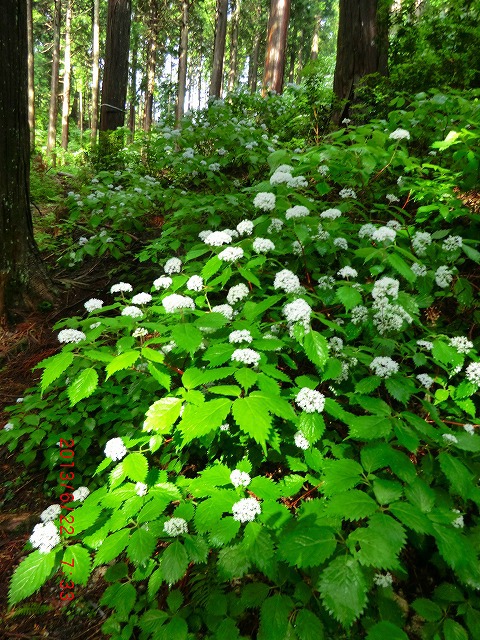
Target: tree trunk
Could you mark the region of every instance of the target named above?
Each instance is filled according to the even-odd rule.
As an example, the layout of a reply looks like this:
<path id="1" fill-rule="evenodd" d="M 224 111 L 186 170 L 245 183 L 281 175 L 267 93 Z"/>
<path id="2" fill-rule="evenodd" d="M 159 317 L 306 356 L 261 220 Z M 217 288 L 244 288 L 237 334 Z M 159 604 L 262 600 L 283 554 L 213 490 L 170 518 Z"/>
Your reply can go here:
<path id="1" fill-rule="evenodd" d="M 0 58 L 2 62 L 2 71 L 0 79 L 0 165 L 3 169 L 0 173 L 0 324 L 6 325 L 10 321 L 17 319 L 28 310 L 34 308 L 40 299 L 52 299 L 52 289 L 33 238 L 33 228 L 29 202 L 29 165 L 30 161 L 28 111 L 28 55 L 27 32 L 27 3 L 16 0 L 4 0 L 0 14 Z"/>
<path id="2" fill-rule="evenodd" d="M 223 70 L 225 46 L 226 37 L 227 21 L 228 0 L 217 0 L 216 21 L 214 46 L 213 57 L 212 71 L 209 94 L 210 97 L 220 98 L 223 75 Z"/>
<path id="3" fill-rule="evenodd" d="M 92 57 L 92 94 L 91 117 L 91 140 L 92 144 L 96 144 L 98 129 L 99 83 L 99 59 L 100 45 L 99 24 L 100 0 L 93 0 L 93 18 Z"/>
<path id="4" fill-rule="evenodd" d="M 315 19 L 314 31 L 313 33 L 311 49 L 310 58 L 312 60 L 318 60 L 319 44 L 319 40 L 321 28 L 321 20 L 322 18 L 320 13 Z"/>
<path id="5" fill-rule="evenodd" d="M 130 140 L 133 141 L 135 132 L 136 120 L 137 92 L 137 81 L 138 59 L 138 45 L 139 39 L 137 30 L 135 29 L 133 37 L 131 56 L 130 73 L 130 87 L 129 91 L 130 93 L 129 116 L 128 125 L 130 132 Z"/>
<path id="6" fill-rule="evenodd" d="M 84 123 L 84 112 L 83 97 L 83 93 L 82 86 L 80 86 L 78 91 L 79 97 L 79 102 L 78 123 L 78 127 L 80 132 L 80 136 L 81 142 L 83 141 Z"/>
<path id="7" fill-rule="evenodd" d="M 228 87 L 227 86 L 229 92 L 233 91 L 237 80 L 238 66 L 238 37 L 240 14 L 241 4 L 241 0 L 235 0 L 234 10 L 231 21 L 230 52 Z"/>
<path id="8" fill-rule="evenodd" d="M 112 131 L 124 125 L 126 99 L 128 80 L 128 69 L 131 15 L 131 0 L 109 0 L 107 24 L 105 62 L 102 90 L 102 99 L 100 125 L 100 131 Z"/>
<path id="9" fill-rule="evenodd" d="M 267 47 L 263 85 L 264 92 L 271 90 L 282 94 L 285 68 L 285 58 L 288 26 L 290 11 L 290 0 L 271 0 L 271 4 L 268 31 Z"/>
<path id="10" fill-rule="evenodd" d="M 62 121 L 62 148 L 66 151 L 68 146 L 69 130 L 70 100 L 71 63 L 71 27 L 72 11 L 71 0 L 67 0 L 65 24 L 65 40 L 64 63 L 63 88 Z"/>
<path id="11" fill-rule="evenodd" d="M 149 131 L 151 127 L 153 116 L 153 108 L 155 84 L 155 76 L 157 60 L 158 35 L 159 29 L 158 0 L 150 0 L 149 21 L 149 33 L 147 43 L 147 62 L 146 69 L 147 83 L 145 97 L 144 126 L 144 131 Z"/>
<path id="12" fill-rule="evenodd" d="M 338 37 L 337 38 L 337 56 L 334 80 L 334 92 L 338 101 L 343 103 L 334 115 L 333 120 L 337 124 L 348 115 L 349 107 L 355 96 L 355 90 L 360 80 L 367 74 L 381 72 L 378 42 L 379 37 L 377 19 L 378 0 L 340 0 Z"/>
<path id="13" fill-rule="evenodd" d="M 188 46 L 188 32 L 189 10 L 189 0 L 182 0 L 182 18 L 180 36 L 179 61 L 178 72 L 178 83 L 177 100 L 175 118 L 177 127 L 179 127 L 184 113 L 184 109 L 186 85 Z"/>
<path id="14" fill-rule="evenodd" d="M 256 33 L 254 40 L 252 54 L 249 63 L 249 72 L 248 85 L 251 92 L 254 93 L 256 92 L 258 80 L 258 71 L 259 59 L 262 35 L 260 31 Z"/>
<path id="15" fill-rule="evenodd" d="M 302 29 L 298 33 L 297 43 L 298 41 L 298 56 L 297 60 L 298 60 L 297 70 L 296 83 L 299 84 L 301 83 L 303 68 L 303 41 L 304 33 Z"/>
<path id="16" fill-rule="evenodd" d="M 54 11 L 53 34 L 52 66 L 50 95 L 49 122 L 47 144 L 47 153 L 52 156 L 54 166 L 56 162 L 55 156 L 52 153 L 56 143 L 56 131 L 58 112 L 58 95 L 59 69 L 60 41 L 61 4 L 61 0 L 55 0 Z"/>
<path id="17" fill-rule="evenodd" d="M 27 30 L 28 52 L 28 116 L 30 132 L 30 146 L 31 152 L 33 155 L 35 148 L 35 96 L 34 59 L 33 28 L 32 0 L 27 0 Z"/>

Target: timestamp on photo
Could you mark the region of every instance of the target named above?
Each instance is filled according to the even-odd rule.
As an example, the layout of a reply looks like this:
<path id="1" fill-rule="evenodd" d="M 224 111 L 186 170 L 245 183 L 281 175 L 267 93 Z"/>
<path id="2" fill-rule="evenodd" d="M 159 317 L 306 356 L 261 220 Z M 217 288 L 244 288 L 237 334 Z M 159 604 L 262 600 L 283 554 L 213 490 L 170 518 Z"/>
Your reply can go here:
<path id="1" fill-rule="evenodd" d="M 60 446 L 59 455 L 60 459 L 59 484 L 61 492 L 59 496 L 62 512 L 60 515 L 60 534 L 74 535 L 75 531 L 74 524 L 74 514 L 69 512 L 73 511 L 72 507 L 68 506 L 74 499 L 73 493 L 74 489 L 73 483 L 75 476 L 75 464 L 74 460 L 75 454 L 75 443 L 73 439 L 60 439 L 59 446 Z M 69 601 L 73 600 L 75 596 L 74 591 L 75 585 L 74 581 L 60 580 L 60 599 Z M 73 557 L 71 562 L 62 561 L 62 568 L 65 574 L 73 575 L 74 563 Z M 71 567 L 72 571 L 69 572 L 67 567 Z"/>

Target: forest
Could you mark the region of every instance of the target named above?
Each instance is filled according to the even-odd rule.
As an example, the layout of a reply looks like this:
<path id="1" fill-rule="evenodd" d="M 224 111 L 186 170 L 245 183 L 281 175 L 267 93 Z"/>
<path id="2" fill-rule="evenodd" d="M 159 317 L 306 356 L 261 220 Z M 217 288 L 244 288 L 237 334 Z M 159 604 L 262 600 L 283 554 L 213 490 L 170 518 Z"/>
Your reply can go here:
<path id="1" fill-rule="evenodd" d="M 3 0 L 0 25 L 0 638 L 99 640 L 365 640 L 478 640 L 480 636 L 480 424 L 478 418 L 480 373 L 480 0 Z"/>

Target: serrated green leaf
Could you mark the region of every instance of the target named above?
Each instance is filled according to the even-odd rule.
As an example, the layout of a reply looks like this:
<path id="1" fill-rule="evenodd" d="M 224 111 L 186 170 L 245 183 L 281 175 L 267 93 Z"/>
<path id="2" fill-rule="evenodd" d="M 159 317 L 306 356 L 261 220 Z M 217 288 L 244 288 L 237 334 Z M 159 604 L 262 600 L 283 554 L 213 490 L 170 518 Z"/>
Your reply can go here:
<path id="1" fill-rule="evenodd" d="M 144 431 L 154 430 L 157 434 L 169 433 L 172 426 L 179 417 L 182 404 L 182 399 L 168 396 L 153 403 L 146 412 L 146 419 L 143 426 Z"/>
<path id="2" fill-rule="evenodd" d="M 464 627 L 457 622 L 451 619 L 452 618 L 447 618 L 443 624 L 443 631 L 445 640 L 469 640 L 469 636 L 467 632 Z"/>
<path id="3" fill-rule="evenodd" d="M 433 622 L 437 621 L 441 619 L 443 614 L 442 610 L 437 604 L 430 600 L 425 598 L 418 598 L 412 602 L 412 607 L 416 612 L 420 616 L 426 620 L 426 621 Z"/>
<path id="4" fill-rule="evenodd" d="M 221 549 L 218 556 L 218 571 L 221 578 L 229 580 L 242 577 L 249 569 L 251 562 L 247 551 L 242 544 L 238 544 Z"/>
<path id="5" fill-rule="evenodd" d="M 152 362 L 158 363 L 162 364 L 165 360 L 165 354 L 162 352 L 147 346 L 146 346 L 141 349 L 141 355 L 146 359 Z"/>
<path id="6" fill-rule="evenodd" d="M 235 371 L 234 376 L 238 383 L 243 387 L 246 392 L 253 386 L 257 383 L 258 374 L 247 367 Z"/>
<path id="7" fill-rule="evenodd" d="M 151 575 L 148 581 L 148 585 L 147 590 L 149 598 L 153 601 L 154 596 L 157 594 L 160 587 L 163 582 L 163 576 L 161 570 L 157 568 Z"/>
<path id="8" fill-rule="evenodd" d="M 138 624 L 141 629 L 146 633 L 152 634 L 169 618 L 169 614 L 163 611 L 156 609 L 150 609 L 142 615 Z"/>
<path id="9" fill-rule="evenodd" d="M 71 352 L 63 352 L 62 352 L 44 360 L 36 366 L 39 367 L 44 368 L 41 379 L 41 390 L 42 394 L 50 384 L 61 376 L 64 372 L 72 363 L 74 359 L 74 354 Z"/>
<path id="10" fill-rule="evenodd" d="M 469 258 L 473 261 L 479 264 L 480 264 L 480 252 L 467 244 L 463 243 L 462 248 L 465 254 Z"/>
<path id="11" fill-rule="evenodd" d="M 295 631 L 299 639 L 300 640 L 325 640 L 324 631 L 322 623 L 316 615 L 307 609 L 300 609 L 297 613 L 295 621 Z"/>
<path id="12" fill-rule="evenodd" d="M 187 553 L 183 545 L 177 540 L 169 545 L 163 552 L 161 562 L 161 569 L 163 577 L 168 584 L 172 585 L 182 578 L 188 567 L 188 558 Z"/>
<path id="13" fill-rule="evenodd" d="M 263 398 L 248 396 L 244 398 L 239 398 L 234 401 L 232 408 L 233 417 L 242 431 L 246 433 L 262 446 L 267 442 L 271 427 L 271 418 L 266 408 Z"/>
<path id="14" fill-rule="evenodd" d="M 382 383 L 382 379 L 378 376 L 369 376 L 364 378 L 356 384 L 355 389 L 356 393 L 363 394 L 368 394 L 375 390 Z"/>
<path id="15" fill-rule="evenodd" d="M 350 436 L 355 439 L 368 441 L 386 437 L 391 431 L 392 427 L 392 423 L 388 418 L 381 416 L 354 416 L 349 424 L 350 430 Z"/>
<path id="16" fill-rule="evenodd" d="M 454 348 L 437 339 L 433 341 L 432 356 L 439 362 L 449 367 L 453 368 L 459 365 L 463 362 L 463 356 Z"/>
<path id="17" fill-rule="evenodd" d="M 401 484 L 395 481 L 376 478 L 373 483 L 373 490 L 376 498 L 379 504 L 384 505 L 389 504 L 400 499 L 403 493 L 403 488 Z"/>
<path id="18" fill-rule="evenodd" d="M 416 277 L 408 265 L 397 253 L 391 253 L 387 256 L 387 260 L 392 267 L 409 282 L 412 283 L 415 281 Z"/>
<path id="19" fill-rule="evenodd" d="M 310 444 L 313 444 L 321 438 L 326 428 L 324 419 L 322 415 L 318 413 L 311 413 L 301 412 L 298 422 L 298 426 Z"/>
<path id="20" fill-rule="evenodd" d="M 406 378 L 391 377 L 384 381 L 387 390 L 391 396 L 403 404 L 407 404 L 413 394 L 416 392 L 416 388 L 413 382 Z"/>
<path id="21" fill-rule="evenodd" d="M 362 467 L 356 462 L 352 460 L 325 460 L 324 469 L 324 484 L 322 488 L 325 495 L 330 496 L 347 490 L 352 488 L 361 482 L 361 475 L 363 471 Z"/>
<path id="22" fill-rule="evenodd" d="M 186 323 L 182 323 L 173 327 L 172 332 L 172 338 L 180 348 L 193 354 L 202 342 L 203 338 L 201 331 L 192 324 Z"/>
<path id="23" fill-rule="evenodd" d="M 328 358 L 328 344 L 325 338 L 319 333 L 313 330 L 305 335 L 303 347 L 307 356 L 311 361 L 311 362 L 322 369 Z"/>
<path id="24" fill-rule="evenodd" d="M 388 621 L 382 621 L 370 627 L 367 635 L 366 640 L 385 640 L 386 637 L 389 640 L 408 640 L 408 636 L 396 625 Z"/>
<path id="25" fill-rule="evenodd" d="M 181 421 L 178 426 L 183 435 L 183 444 L 187 443 L 196 438 L 206 435 L 224 423 L 226 418 L 230 411 L 232 401 L 226 398 L 222 398 L 209 401 L 200 406 L 196 406 L 187 404 Z"/>
<path id="26" fill-rule="evenodd" d="M 340 286 L 336 291 L 336 296 L 343 305 L 347 311 L 348 311 L 357 306 L 362 304 L 362 298 L 361 294 L 357 290 L 350 286 Z"/>
<path id="27" fill-rule="evenodd" d="M 310 518 L 299 520 L 291 530 L 282 534 L 278 548 L 279 556 L 286 561 L 292 566 L 297 566 L 301 568 L 320 566 L 328 558 L 332 555 L 336 547 L 336 539 L 331 529 L 327 527 L 322 527 L 311 523 Z"/>
<path id="28" fill-rule="evenodd" d="M 260 627 L 258 633 L 258 640 L 287 640 L 287 635 L 289 627 L 289 618 L 293 607 L 293 603 L 290 597 L 277 593 L 263 601 L 260 611 Z"/>
<path id="29" fill-rule="evenodd" d="M 222 267 L 223 263 L 219 258 L 215 255 L 206 262 L 202 270 L 201 274 L 204 279 L 207 280 L 212 276 Z"/>
<path id="30" fill-rule="evenodd" d="M 127 547 L 127 556 L 137 566 L 146 562 L 151 556 L 156 545 L 157 539 L 152 533 L 142 528 L 138 528 L 131 534 Z"/>
<path id="31" fill-rule="evenodd" d="M 11 606 L 30 596 L 38 590 L 52 575 L 55 567 L 56 552 L 52 551 L 46 554 L 35 551 L 25 557 L 16 569 L 11 579 L 8 596 L 9 606 Z"/>
<path id="32" fill-rule="evenodd" d="M 352 550 L 357 550 L 356 553 L 358 559 L 362 565 L 371 566 L 381 569 L 394 569 L 399 567 L 398 555 L 405 544 L 406 537 L 405 532 L 401 524 L 389 516 L 384 514 L 376 514 L 371 517 L 367 528 L 358 528 L 349 535 L 348 542 Z"/>
<path id="33" fill-rule="evenodd" d="M 144 482 L 148 471 L 148 463 L 146 458 L 143 454 L 135 452 L 127 455 L 122 462 L 124 472 L 128 478 L 135 482 Z"/>
<path id="34" fill-rule="evenodd" d="M 140 352 L 135 350 L 130 350 L 132 351 L 127 351 L 116 357 L 107 365 L 106 370 L 107 375 L 107 379 L 116 372 L 121 370 L 128 369 L 133 366 L 140 356 Z"/>
<path id="35" fill-rule="evenodd" d="M 171 389 L 171 375 L 163 371 L 157 366 L 151 362 L 148 363 L 148 369 L 153 378 L 163 387 L 168 391 L 172 390 Z"/>
<path id="36" fill-rule="evenodd" d="M 101 508 L 90 504 L 84 505 L 73 512 L 75 519 L 74 529 L 76 534 L 80 533 L 84 531 L 94 524 L 101 513 Z"/>
<path id="37" fill-rule="evenodd" d="M 109 586 L 105 591 L 100 601 L 100 604 L 109 606 L 115 609 L 115 616 L 117 620 L 126 621 L 135 604 L 137 597 L 137 592 L 133 584 L 129 582 L 123 583 L 116 583 Z"/>
<path id="38" fill-rule="evenodd" d="M 98 374 L 94 368 L 86 368 L 68 385 L 67 390 L 70 402 L 70 406 L 73 406 L 83 399 L 92 395 L 98 386 Z"/>
<path id="39" fill-rule="evenodd" d="M 272 537 L 265 527 L 255 522 L 250 522 L 245 526 L 243 542 L 242 544 L 247 551 L 251 562 L 267 576 L 271 573 L 272 565 L 271 561 L 274 557 L 274 547 Z"/>
<path id="40" fill-rule="evenodd" d="M 187 552 L 190 561 L 199 564 L 206 563 L 210 550 L 210 548 L 202 537 L 198 535 L 191 535 L 185 534 L 183 539 L 185 549 Z"/>
<path id="41" fill-rule="evenodd" d="M 222 547 L 233 540 L 236 536 L 240 528 L 240 522 L 236 521 L 230 516 L 222 518 L 214 528 L 209 537 L 210 544 L 214 547 Z"/>
<path id="42" fill-rule="evenodd" d="M 367 584 L 361 567 L 358 562 L 350 556 L 342 555 L 333 560 L 322 573 L 320 579 L 318 587 L 327 611 L 346 628 L 350 627 L 363 611 L 367 602 Z"/>
<path id="43" fill-rule="evenodd" d="M 64 574 L 72 580 L 76 584 L 86 585 L 92 569 L 92 563 L 89 551 L 80 545 L 72 545 L 65 549 L 61 565 Z"/>
<path id="44" fill-rule="evenodd" d="M 108 536 L 101 545 L 96 554 L 93 566 L 95 567 L 109 562 L 120 555 L 126 547 L 129 541 L 130 531 L 129 529 L 123 529 Z"/>
<path id="45" fill-rule="evenodd" d="M 438 457 L 441 469 L 449 481 L 449 489 L 451 493 L 459 495 L 466 500 L 470 497 L 471 491 L 474 486 L 474 480 L 473 476 L 463 463 L 455 457 L 445 452 L 441 452 Z"/>
<path id="46" fill-rule="evenodd" d="M 352 489 L 350 491 L 339 493 L 333 496 L 328 503 L 327 508 L 327 513 L 336 516 L 340 516 L 344 519 L 353 521 L 362 519 L 370 516 L 374 514 L 378 507 L 377 503 L 369 496 L 360 490 Z"/>
<path id="47" fill-rule="evenodd" d="M 390 505 L 390 511 L 397 518 L 407 527 L 419 533 L 433 533 L 431 524 L 425 514 L 420 511 L 420 510 L 409 503 L 405 502 L 397 502 Z"/>

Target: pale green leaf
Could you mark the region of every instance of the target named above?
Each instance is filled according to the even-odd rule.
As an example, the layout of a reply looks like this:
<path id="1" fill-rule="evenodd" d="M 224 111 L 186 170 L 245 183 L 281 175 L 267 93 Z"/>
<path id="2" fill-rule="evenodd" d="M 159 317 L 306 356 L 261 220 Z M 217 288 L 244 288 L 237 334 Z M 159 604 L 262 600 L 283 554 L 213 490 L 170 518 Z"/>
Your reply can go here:
<path id="1" fill-rule="evenodd" d="M 127 351 L 116 357 L 107 365 L 106 370 L 107 375 L 107 379 L 116 372 L 122 370 L 131 368 L 140 356 L 140 352 L 135 350 L 130 350 L 132 351 Z"/>
<path id="2" fill-rule="evenodd" d="M 232 411 L 235 420 L 242 431 L 246 433 L 262 446 L 267 442 L 271 426 L 271 418 L 266 408 L 263 398 L 247 396 L 248 397 L 236 399 L 233 404 Z"/>
<path id="3" fill-rule="evenodd" d="M 226 398 L 222 398 L 209 401 L 200 406 L 196 406 L 187 404 L 181 421 L 178 426 L 183 435 L 183 442 L 187 443 L 196 438 L 206 435 L 224 423 L 226 418 L 230 411 L 232 401 Z"/>
<path id="4" fill-rule="evenodd" d="M 67 352 L 62 352 L 44 360 L 36 367 L 40 368 L 44 368 L 41 379 L 41 390 L 42 394 L 48 386 L 62 375 L 66 369 L 70 366 L 74 359 L 74 355 L 71 351 Z"/>
<path id="5" fill-rule="evenodd" d="M 134 531 L 130 537 L 127 548 L 127 556 L 137 566 L 146 562 L 151 556 L 155 548 L 158 538 L 144 528 L 139 528 Z"/>
<path id="6" fill-rule="evenodd" d="M 180 348 L 192 353 L 199 347 L 203 339 L 201 331 L 192 324 L 186 323 L 181 323 L 173 327 L 172 334 L 172 338 Z"/>
<path id="7" fill-rule="evenodd" d="M 146 458 L 142 453 L 135 452 L 127 455 L 122 461 L 124 474 L 134 482 L 144 482 L 148 471 L 148 463 Z"/>
<path id="8" fill-rule="evenodd" d="M 86 368 L 67 386 L 67 391 L 70 401 L 70 405 L 73 406 L 83 399 L 93 394 L 98 385 L 98 375 L 95 369 L 91 368 Z"/>
<path id="9" fill-rule="evenodd" d="M 20 564 L 15 570 L 11 579 L 8 597 L 9 607 L 30 596 L 37 591 L 50 578 L 53 573 L 55 564 L 56 552 L 52 551 L 46 554 L 35 551 L 24 558 Z"/>
<path id="10" fill-rule="evenodd" d="M 170 585 L 174 584 L 184 576 L 188 566 L 188 557 L 185 549 L 181 543 L 177 540 L 169 545 L 163 552 L 161 562 L 161 570 L 164 580 Z"/>
<path id="11" fill-rule="evenodd" d="M 171 428 L 179 416 L 182 404 L 182 399 L 168 396 L 157 401 L 150 406 L 146 413 L 146 419 L 143 426 L 143 431 L 154 431 L 158 434 L 167 433 L 171 432 Z"/>
<path id="12" fill-rule="evenodd" d="M 89 551 L 80 545 L 75 545 L 69 546 L 65 549 L 61 566 L 64 574 L 76 584 L 86 585 L 92 569 L 92 563 Z"/>
<path id="13" fill-rule="evenodd" d="M 331 528 L 323 527 L 311 523 L 309 518 L 297 522 L 294 528 L 282 534 L 279 544 L 279 554 L 281 558 L 288 562 L 291 566 L 303 568 L 319 566 L 334 553 L 337 543 Z"/>
<path id="14" fill-rule="evenodd" d="M 305 335 L 303 347 L 307 356 L 311 361 L 314 364 L 321 368 L 325 365 L 328 357 L 328 344 L 325 338 L 319 333 L 313 330 Z"/>
<path id="15" fill-rule="evenodd" d="M 334 559 L 321 574 L 318 587 L 327 611 L 346 628 L 350 627 L 363 611 L 367 602 L 367 584 L 361 567 L 358 562 L 348 555 L 343 555 Z"/>
<path id="16" fill-rule="evenodd" d="M 95 567 L 102 564 L 106 564 L 121 554 L 126 547 L 128 543 L 130 535 L 130 529 L 123 529 L 108 536 L 101 545 L 96 554 L 94 562 Z"/>

